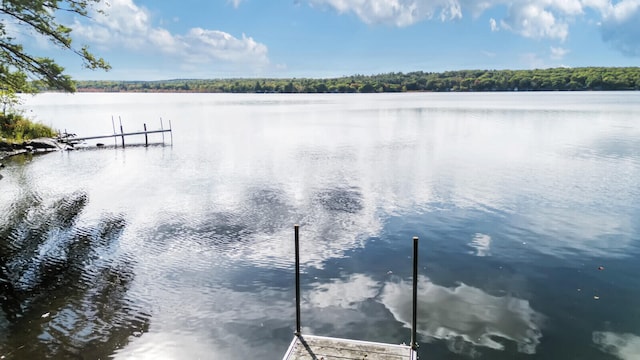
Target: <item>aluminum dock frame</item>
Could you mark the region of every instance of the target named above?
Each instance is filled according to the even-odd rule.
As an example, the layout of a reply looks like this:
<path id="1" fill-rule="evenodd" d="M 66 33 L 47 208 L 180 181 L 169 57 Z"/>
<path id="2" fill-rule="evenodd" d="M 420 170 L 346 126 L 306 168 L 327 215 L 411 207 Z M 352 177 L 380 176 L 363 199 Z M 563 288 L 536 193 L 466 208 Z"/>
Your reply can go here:
<path id="1" fill-rule="evenodd" d="M 411 341 L 409 346 L 327 337 L 301 334 L 300 307 L 300 266 L 299 243 L 299 226 L 295 224 L 294 229 L 295 237 L 295 280 L 296 302 L 296 329 L 293 340 L 282 360 L 351 360 L 417 360 L 417 340 L 416 336 L 417 310 L 417 280 L 418 258 L 418 237 L 413 237 L 413 308 L 411 330 Z"/>

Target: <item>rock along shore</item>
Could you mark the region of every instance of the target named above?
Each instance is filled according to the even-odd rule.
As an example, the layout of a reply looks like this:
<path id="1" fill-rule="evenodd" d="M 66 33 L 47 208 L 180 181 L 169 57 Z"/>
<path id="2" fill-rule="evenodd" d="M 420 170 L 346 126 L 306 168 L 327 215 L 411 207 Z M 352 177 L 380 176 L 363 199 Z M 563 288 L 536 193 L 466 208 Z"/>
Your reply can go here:
<path id="1" fill-rule="evenodd" d="M 63 147 L 55 139 L 49 138 L 37 138 L 39 139 L 28 140 L 21 143 L 11 143 L 5 140 L 0 140 L 0 161 L 12 156 L 26 153 L 47 152 L 61 150 Z"/>

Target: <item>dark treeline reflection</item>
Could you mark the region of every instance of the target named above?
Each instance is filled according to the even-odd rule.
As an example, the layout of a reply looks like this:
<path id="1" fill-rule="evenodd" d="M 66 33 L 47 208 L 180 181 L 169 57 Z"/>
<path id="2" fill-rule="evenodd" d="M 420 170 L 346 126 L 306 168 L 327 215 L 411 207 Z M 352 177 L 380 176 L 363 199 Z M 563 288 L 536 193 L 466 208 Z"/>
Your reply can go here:
<path id="1" fill-rule="evenodd" d="M 128 298 L 128 290 L 134 278 L 134 262 L 130 257 L 117 251 L 120 237 L 127 224 L 123 215 L 105 214 L 94 224 L 81 226 L 78 219 L 89 201 L 86 193 L 82 192 L 61 195 L 56 199 L 44 199 L 35 192 L 25 191 L 9 208 L 0 221 L 0 303 L 2 310 L 0 317 L 0 347 L 3 358 L 104 358 L 126 344 L 131 336 L 138 336 L 147 331 L 150 317 L 141 309 L 137 309 Z"/>

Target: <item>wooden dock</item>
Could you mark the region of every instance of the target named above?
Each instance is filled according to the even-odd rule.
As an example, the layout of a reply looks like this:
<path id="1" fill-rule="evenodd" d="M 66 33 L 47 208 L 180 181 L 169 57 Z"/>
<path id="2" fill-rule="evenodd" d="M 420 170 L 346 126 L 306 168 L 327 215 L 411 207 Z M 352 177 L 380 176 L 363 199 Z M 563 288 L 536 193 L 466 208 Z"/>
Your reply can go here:
<path id="1" fill-rule="evenodd" d="M 418 360 L 417 349 L 417 280 L 418 258 L 418 237 L 413 237 L 413 302 L 411 332 L 411 340 L 410 345 L 401 345 L 337 338 L 308 335 L 301 334 L 300 295 L 300 261 L 299 226 L 295 224 L 294 229 L 295 253 L 295 281 L 296 303 L 296 329 L 293 339 L 282 360 L 405 360 Z"/>
<path id="2" fill-rule="evenodd" d="M 284 357 L 283 360 L 369 360 L 417 360 L 417 352 L 407 345 L 397 345 L 382 343 L 371 342 L 307 335 L 295 336 Z"/>

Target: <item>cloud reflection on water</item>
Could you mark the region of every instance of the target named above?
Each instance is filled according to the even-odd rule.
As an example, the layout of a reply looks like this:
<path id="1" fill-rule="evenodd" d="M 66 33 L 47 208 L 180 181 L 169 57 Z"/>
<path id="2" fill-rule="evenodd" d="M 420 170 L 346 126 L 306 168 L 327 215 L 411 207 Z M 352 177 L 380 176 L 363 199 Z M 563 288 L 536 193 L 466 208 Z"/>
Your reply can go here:
<path id="1" fill-rule="evenodd" d="M 471 247 L 476 251 L 471 253 L 480 257 L 490 256 L 491 244 L 491 237 L 486 234 L 476 233 L 473 238 L 469 245 Z"/>
<path id="2" fill-rule="evenodd" d="M 497 297 L 486 293 L 481 289 L 462 284 L 454 288 L 448 288 L 434 284 L 424 277 L 419 279 L 418 304 L 418 332 L 428 340 L 438 339 L 446 340 L 450 351 L 471 354 L 475 352 L 474 346 L 488 347 L 497 350 L 504 350 L 505 346 L 498 338 L 515 342 L 520 353 L 534 354 L 542 336 L 540 326 L 543 316 L 531 308 L 529 301 L 509 296 Z M 411 299 L 411 285 L 404 282 L 386 282 L 380 300 L 391 312 L 397 320 L 410 327 L 412 306 Z"/>
<path id="3" fill-rule="evenodd" d="M 282 352 L 281 345 L 273 339 L 283 335 L 287 340 L 292 335 L 294 322 L 294 309 L 290 300 L 291 293 L 266 289 L 258 286 L 260 290 L 249 287 L 243 290 L 227 288 L 222 279 L 215 279 L 207 286 L 203 286 L 203 280 L 184 276 L 172 282 L 173 292 L 163 294 L 163 299 L 149 299 L 156 302 L 160 300 L 164 303 L 163 311 L 155 313 L 149 331 L 141 337 L 133 339 L 130 345 L 116 352 L 114 359 L 251 359 L 272 358 L 274 354 Z M 184 272 L 188 271 L 189 266 L 185 265 Z"/>
<path id="4" fill-rule="evenodd" d="M 339 279 L 329 283 L 323 284 L 314 284 L 314 288 L 308 296 L 308 302 L 313 306 L 321 308 L 336 306 L 343 308 L 355 308 L 357 304 L 370 298 L 374 298 L 379 293 L 380 284 L 368 276 L 363 274 L 354 274 L 345 279 Z"/>
<path id="5" fill-rule="evenodd" d="M 527 354 L 534 354 L 542 336 L 540 327 L 544 316 L 532 309 L 528 301 L 510 296 L 499 297 L 488 294 L 481 289 L 463 284 L 450 288 L 434 284 L 426 276 L 419 279 L 418 306 L 418 331 L 426 341 L 444 340 L 451 351 L 463 354 L 472 355 L 477 353 L 477 347 L 485 347 L 497 350 L 505 350 L 505 340 L 514 342 L 518 351 Z M 388 309 L 396 320 L 410 328 L 412 306 L 411 291 L 411 284 L 393 279 L 382 283 L 365 274 L 353 274 L 344 279 L 336 279 L 328 283 L 314 285 L 313 289 L 305 300 L 309 306 L 322 314 L 313 317 L 313 331 L 330 326 L 342 327 L 346 323 L 351 323 L 359 315 L 352 312 L 356 309 L 366 312 L 366 303 L 370 300 L 377 300 Z M 331 315 L 321 309 L 331 308 L 331 312 L 339 315 Z"/>
<path id="6" fill-rule="evenodd" d="M 622 360 L 636 360 L 640 359 L 640 336 L 627 333 L 618 333 L 603 331 L 595 331 L 592 336 L 593 341 L 601 351 L 615 356 Z"/>

